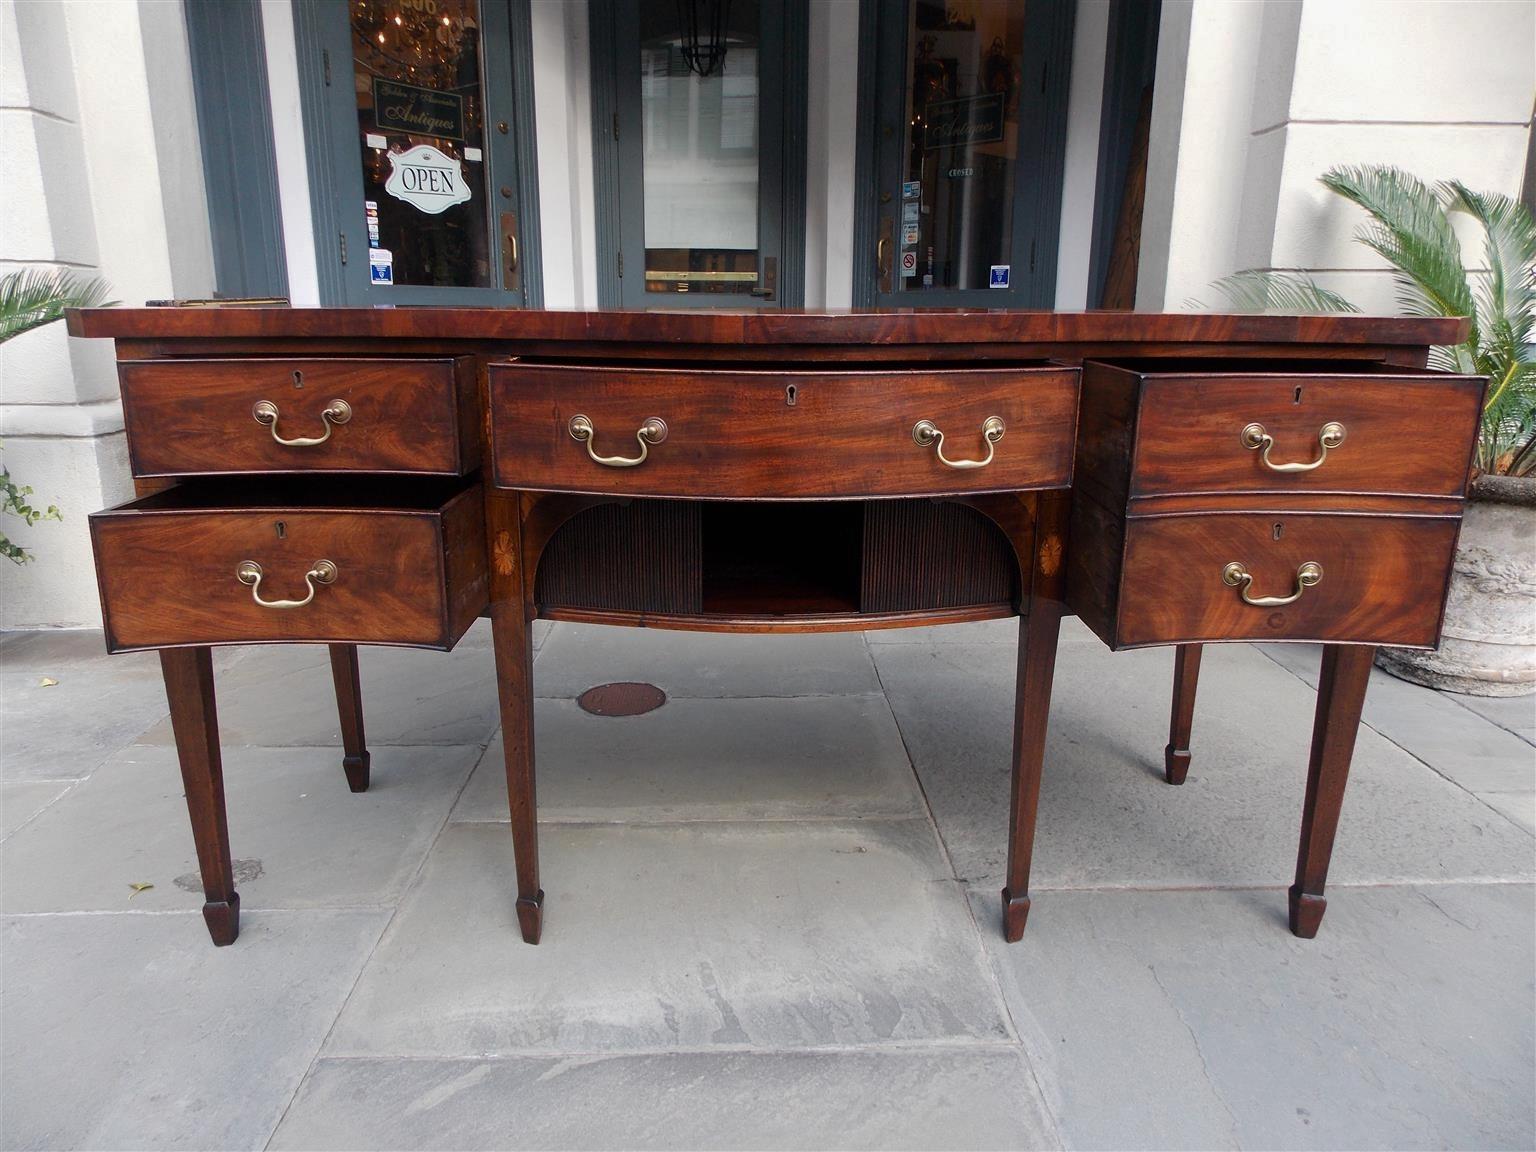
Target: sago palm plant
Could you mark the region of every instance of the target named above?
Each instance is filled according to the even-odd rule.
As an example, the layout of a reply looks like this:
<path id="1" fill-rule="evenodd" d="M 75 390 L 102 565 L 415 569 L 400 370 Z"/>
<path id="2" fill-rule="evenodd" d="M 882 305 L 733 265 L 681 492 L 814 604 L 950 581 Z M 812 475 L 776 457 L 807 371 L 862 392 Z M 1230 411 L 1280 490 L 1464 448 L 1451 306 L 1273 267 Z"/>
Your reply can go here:
<path id="1" fill-rule="evenodd" d="M 1469 316 L 1472 325 L 1465 343 L 1432 350 L 1431 365 L 1450 371 L 1486 376 L 1489 381 L 1475 463 L 1478 471 L 1520 476 L 1536 475 L 1536 281 L 1536 224 L 1524 204 L 1500 194 L 1475 192 L 1454 179 L 1432 187 L 1410 174 L 1389 166 L 1335 167 L 1320 179 L 1325 186 L 1363 208 L 1371 217 L 1354 236 L 1392 265 L 1399 305 L 1412 316 Z M 1358 311 L 1348 300 L 1299 273 L 1247 271 L 1219 280 L 1212 286 L 1230 305 L 1245 310 L 1309 312 Z M 1475 219 L 1484 231 L 1487 274 L 1469 278 L 1450 213 L 1462 213 Z"/>
<path id="2" fill-rule="evenodd" d="M 83 278 L 70 272 L 57 270 L 23 270 L 0 276 L 0 343 L 61 318 L 66 308 L 96 306 L 104 303 L 109 290 L 103 281 Z M 61 518 L 58 508 L 52 505 L 40 510 L 29 503 L 33 488 L 15 483 L 8 469 L 0 465 L 0 512 L 18 516 L 30 526 L 41 520 Z M 31 558 L 29 553 L 0 532 L 0 554 L 20 565 Z"/>

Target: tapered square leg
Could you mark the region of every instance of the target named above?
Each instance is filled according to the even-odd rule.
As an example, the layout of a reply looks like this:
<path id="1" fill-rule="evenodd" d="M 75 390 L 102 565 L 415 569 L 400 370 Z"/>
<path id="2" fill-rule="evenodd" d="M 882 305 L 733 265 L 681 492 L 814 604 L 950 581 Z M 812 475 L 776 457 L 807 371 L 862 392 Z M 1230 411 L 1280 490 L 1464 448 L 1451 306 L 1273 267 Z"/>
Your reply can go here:
<path id="1" fill-rule="evenodd" d="M 343 767 L 349 789 L 353 793 L 363 793 L 369 788 L 371 759 L 366 747 L 357 646 L 346 644 L 328 645 L 344 751 Z"/>
<path id="2" fill-rule="evenodd" d="M 1369 646 L 1327 645 L 1324 649 L 1312 740 L 1295 883 L 1289 889 L 1289 923 L 1293 934 L 1304 939 L 1316 936 L 1326 907 L 1324 888 L 1375 649 Z"/>
<path id="3" fill-rule="evenodd" d="M 1014 721 L 1012 778 L 1009 811 L 1009 839 L 1006 885 L 1002 893 L 1004 938 L 1011 943 L 1022 938 L 1030 907 L 1029 882 L 1059 630 L 1065 608 L 1062 598 L 1062 561 L 1068 503 L 1061 493 L 1041 494 L 1032 554 L 1027 551 L 1032 592 L 1020 628 Z"/>
<path id="4" fill-rule="evenodd" d="M 530 944 L 538 944 L 542 928 L 543 894 L 539 881 L 534 745 L 531 628 L 524 581 L 520 505 L 516 494 L 487 492 L 487 521 L 492 554 L 491 621 L 517 882 L 516 910 L 523 939 Z"/>
<path id="5" fill-rule="evenodd" d="M 1195 700 L 1202 650 L 1201 644 L 1179 645 L 1176 650 L 1169 742 L 1165 747 L 1165 781 L 1171 785 L 1181 785 L 1185 781 L 1191 760 L 1189 748 Z"/>
<path id="6" fill-rule="evenodd" d="M 204 920 L 214 944 L 221 946 L 233 944 L 239 933 L 239 898 L 235 889 L 228 835 L 210 647 L 160 650 L 160 657 L 174 736 L 205 897 Z"/>

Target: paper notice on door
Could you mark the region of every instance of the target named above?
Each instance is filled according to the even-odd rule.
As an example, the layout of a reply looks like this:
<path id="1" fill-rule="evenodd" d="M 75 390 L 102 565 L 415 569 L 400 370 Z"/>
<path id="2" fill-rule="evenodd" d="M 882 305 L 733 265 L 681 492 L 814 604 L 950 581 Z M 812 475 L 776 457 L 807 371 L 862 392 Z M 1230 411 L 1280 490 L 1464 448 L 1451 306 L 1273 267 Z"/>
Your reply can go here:
<path id="1" fill-rule="evenodd" d="M 370 283 L 377 285 L 393 285 L 393 257 L 390 249 L 374 248 L 370 250 Z"/>

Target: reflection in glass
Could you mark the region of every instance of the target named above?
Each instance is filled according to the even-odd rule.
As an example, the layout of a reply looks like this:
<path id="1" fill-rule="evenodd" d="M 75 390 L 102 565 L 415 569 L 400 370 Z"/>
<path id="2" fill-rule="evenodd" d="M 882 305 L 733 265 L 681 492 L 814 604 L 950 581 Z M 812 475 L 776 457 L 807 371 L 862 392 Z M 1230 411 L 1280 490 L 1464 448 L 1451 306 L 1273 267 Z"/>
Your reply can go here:
<path id="1" fill-rule="evenodd" d="M 374 284 L 495 287 L 497 250 L 489 232 L 484 157 L 484 93 L 478 0 L 350 0 L 355 88 L 371 261 Z M 393 169 L 389 154 L 401 155 L 420 145 L 429 145 L 458 165 L 469 192 L 468 199 L 436 213 L 390 194 L 385 187 Z M 437 180 L 443 177 L 429 172 L 423 179 Z M 388 280 L 379 274 L 382 267 L 389 268 Z"/>
<path id="2" fill-rule="evenodd" d="M 1002 268 L 1003 284 L 1018 284 L 1011 267 L 1015 160 L 1017 153 L 1019 90 L 1025 4 L 1014 0 L 909 0 L 907 72 L 908 82 L 902 213 L 896 225 L 900 251 L 917 259 L 897 262 L 897 290 L 950 289 L 985 289 L 997 282 L 993 268 Z"/>
<path id="3" fill-rule="evenodd" d="M 678 0 L 644 0 L 640 3 L 645 263 L 646 291 L 660 293 L 747 294 L 758 281 L 758 9 L 756 0 L 732 0 L 714 53 L 695 52 L 695 57 L 714 58 L 707 77 L 689 68 L 688 55 L 695 48 L 680 22 Z"/>

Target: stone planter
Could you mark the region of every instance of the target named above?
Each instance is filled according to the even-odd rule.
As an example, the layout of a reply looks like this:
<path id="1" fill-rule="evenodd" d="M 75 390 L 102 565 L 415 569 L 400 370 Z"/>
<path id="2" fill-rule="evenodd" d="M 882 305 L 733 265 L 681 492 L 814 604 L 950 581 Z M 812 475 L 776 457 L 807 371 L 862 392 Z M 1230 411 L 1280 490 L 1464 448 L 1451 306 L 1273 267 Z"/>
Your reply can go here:
<path id="1" fill-rule="evenodd" d="M 1440 648 L 1436 653 L 1384 647 L 1377 656 L 1378 665 L 1398 677 L 1435 688 L 1484 696 L 1516 696 L 1536 693 L 1536 479 L 1486 475 L 1474 480 L 1456 553 Z"/>

